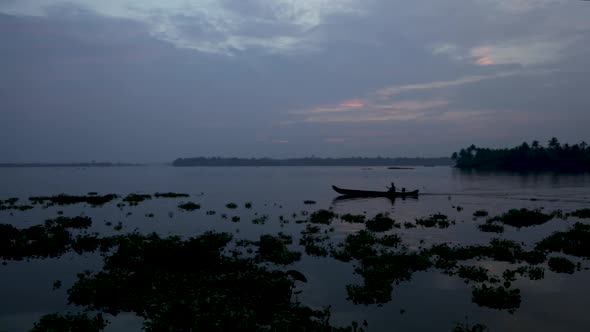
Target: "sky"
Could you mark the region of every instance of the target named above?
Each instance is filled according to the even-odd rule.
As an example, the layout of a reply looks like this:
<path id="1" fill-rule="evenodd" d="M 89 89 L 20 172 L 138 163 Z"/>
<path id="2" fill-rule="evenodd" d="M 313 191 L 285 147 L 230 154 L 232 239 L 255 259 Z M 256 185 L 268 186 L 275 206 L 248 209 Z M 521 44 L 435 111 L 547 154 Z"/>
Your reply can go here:
<path id="1" fill-rule="evenodd" d="M 276 158 L 313 156 L 324 157 L 368 156 L 444 157 L 468 145 L 503 147 L 537 140 L 545 142 L 554 136 L 567 143 L 590 140 L 590 2 L 577 0 L 203 0 L 0 0 L 0 162 L 76 162 L 80 161 L 165 162 L 180 157 L 203 156 L 272 157 Z"/>

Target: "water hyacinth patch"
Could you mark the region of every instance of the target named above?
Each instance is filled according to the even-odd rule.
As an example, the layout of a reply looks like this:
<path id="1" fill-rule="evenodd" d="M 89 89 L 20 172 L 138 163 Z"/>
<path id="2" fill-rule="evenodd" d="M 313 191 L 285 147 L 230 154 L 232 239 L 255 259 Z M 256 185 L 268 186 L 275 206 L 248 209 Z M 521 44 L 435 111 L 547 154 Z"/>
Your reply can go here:
<path id="1" fill-rule="evenodd" d="M 178 205 L 179 208 L 188 211 L 193 211 L 201 208 L 200 204 L 192 203 L 194 202 L 189 202 L 185 203 Z"/>

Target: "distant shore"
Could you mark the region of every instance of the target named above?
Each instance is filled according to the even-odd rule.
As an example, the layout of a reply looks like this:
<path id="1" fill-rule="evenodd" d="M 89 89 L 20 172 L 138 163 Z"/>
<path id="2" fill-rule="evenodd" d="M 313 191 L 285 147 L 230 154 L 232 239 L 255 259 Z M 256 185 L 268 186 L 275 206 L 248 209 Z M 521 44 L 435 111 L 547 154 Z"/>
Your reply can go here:
<path id="1" fill-rule="evenodd" d="M 444 157 L 438 158 L 384 158 L 380 157 L 372 158 L 363 158 L 359 157 L 345 158 L 317 158 L 313 157 L 305 158 L 274 159 L 268 158 L 245 158 L 198 157 L 194 158 L 178 158 L 171 164 L 176 167 L 213 166 L 240 166 L 244 167 L 253 166 L 383 166 L 387 167 L 402 166 L 453 166 L 453 161 L 449 158 Z"/>
<path id="2" fill-rule="evenodd" d="M 38 167 L 36 168 L 51 167 L 123 167 L 140 166 L 144 166 L 144 164 L 132 163 L 121 163 L 99 162 L 93 163 L 0 163 L 0 168 L 31 168 Z"/>

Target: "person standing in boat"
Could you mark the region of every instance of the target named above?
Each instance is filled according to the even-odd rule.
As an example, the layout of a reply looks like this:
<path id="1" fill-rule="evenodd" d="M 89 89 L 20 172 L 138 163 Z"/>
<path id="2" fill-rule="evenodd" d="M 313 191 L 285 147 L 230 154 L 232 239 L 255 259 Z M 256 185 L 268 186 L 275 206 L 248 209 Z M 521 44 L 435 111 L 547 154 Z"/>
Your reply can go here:
<path id="1" fill-rule="evenodd" d="M 395 187 L 394 182 L 391 182 L 391 186 L 389 188 L 388 186 L 388 191 L 391 192 L 395 192 L 396 188 Z"/>

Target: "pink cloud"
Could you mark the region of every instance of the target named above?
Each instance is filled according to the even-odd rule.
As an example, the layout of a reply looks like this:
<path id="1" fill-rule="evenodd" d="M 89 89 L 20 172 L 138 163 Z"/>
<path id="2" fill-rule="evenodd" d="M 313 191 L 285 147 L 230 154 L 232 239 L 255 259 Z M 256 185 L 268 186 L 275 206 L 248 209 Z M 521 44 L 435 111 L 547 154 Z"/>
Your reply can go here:
<path id="1" fill-rule="evenodd" d="M 345 101 L 339 104 L 341 105 L 339 106 L 356 108 L 367 106 L 366 105 L 363 100 L 358 99 L 354 99 L 352 100 Z"/>
<path id="2" fill-rule="evenodd" d="M 324 142 L 335 143 L 339 143 L 348 141 L 348 139 L 346 138 L 328 138 L 324 139 Z"/>

